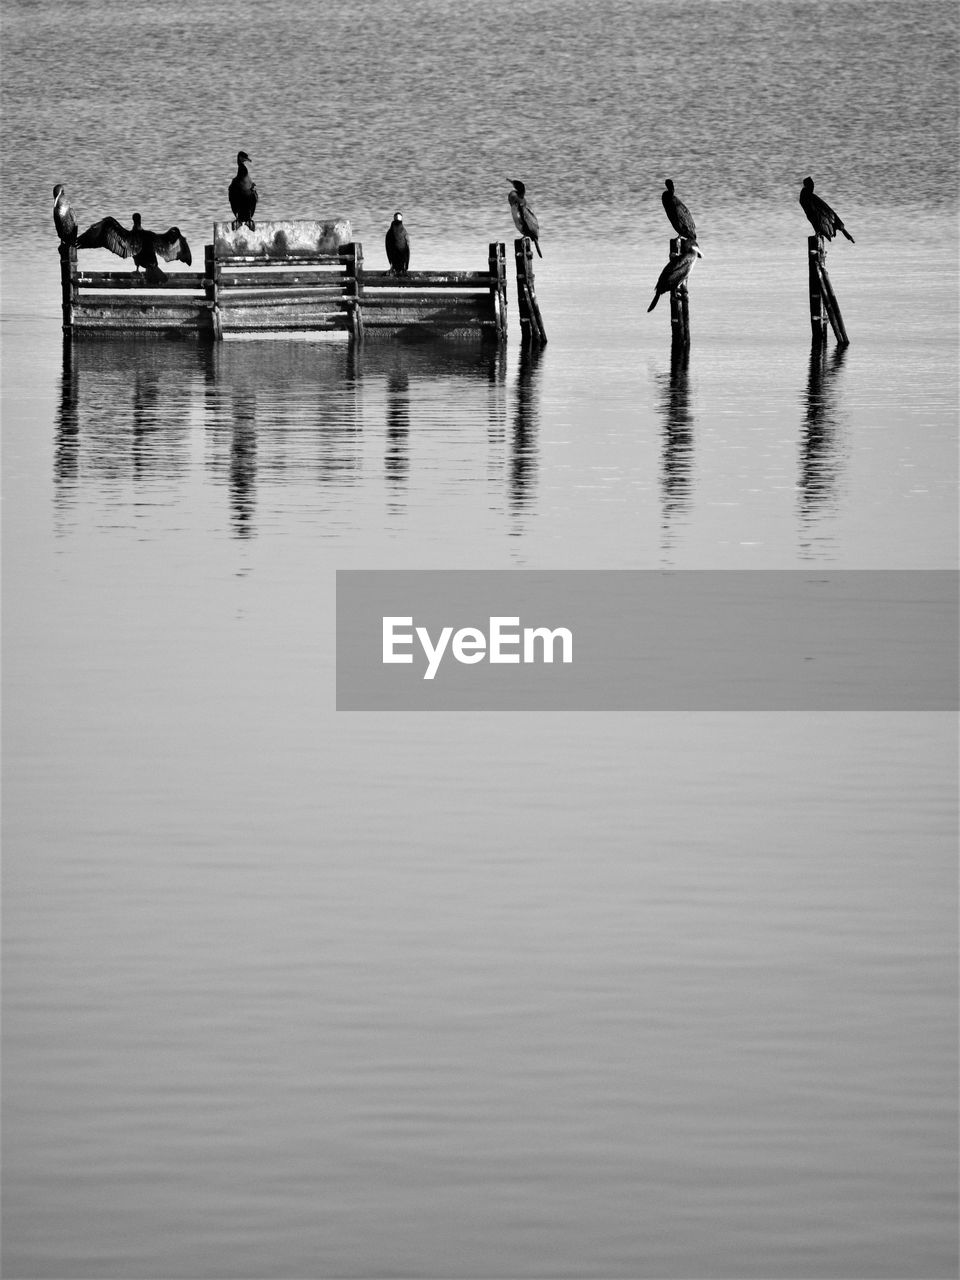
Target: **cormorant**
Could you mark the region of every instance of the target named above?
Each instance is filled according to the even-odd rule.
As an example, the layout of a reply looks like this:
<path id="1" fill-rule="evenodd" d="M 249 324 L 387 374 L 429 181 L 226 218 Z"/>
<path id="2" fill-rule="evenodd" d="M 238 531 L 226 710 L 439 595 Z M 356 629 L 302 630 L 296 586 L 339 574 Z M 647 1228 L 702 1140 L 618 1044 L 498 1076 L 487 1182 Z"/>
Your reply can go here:
<path id="1" fill-rule="evenodd" d="M 854 238 L 846 229 L 843 222 L 834 210 L 819 196 L 814 193 L 814 183 L 812 178 L 808 176 L 803 181 L 799 202 L 816 233 L 823 236 L 828 240 L 832 239 L 838 230 L 848 239 L 854 244 Z"/>
<path id="2" fill-rule="evenodd" d="M 537 217 L 526 201 L 525 194 L 525 184 L 518 180 L 510 180 L 514 190 L 508 194 L 508 198 L 514 223 L 521 235 L 528 237 L 532 240 L 539 256 L 543 256 L 539 244 L 539 223 Z"/>
<path id="3" fill-rule="evenodd" d="M 392 271 L 396 276 L 405 275 L 408 270 L 410 254 L 410 248 L 408 236 L 403 224 L 402 213 L 397 211 L 385 237 L 386 254 Z"/>
<path id="4" fill-rule="evenodd" d="M 92 225 L 77 240 L 77 248 L 105 248 L 123 258 L 133 257 L 136 270 L 144 269 L 149 283 L 163 283 L 168 277 L 158 266 L 158 256 L 167 261 L 179 260 L 188 265 L 192 265 L 192 256 L 188 243 L 176 225 L 164 233 L 151 232 L 143 228 L 139 212 L 133 215 L 133 227 L 128 231 L 114 218 L 108 217 Z"/>
<path id="5" fill-rule="evenodd" d="M 53 216 L 56 229 L 62 243 L 69 244 L 76 241 L 78 232 L 77 223 L 67 199 L 65 188 L 62 184 L 57 184 L 53 189 L 54 205 Z"/>
<path id="6" fill-rule="evenodd" d="M 648 308 L 648 312 L 652 311 L 656 306 L 661 295 L 669 292 L 675 288 L 687 278 L 697 258 L 703 256 L 698 246 L 694 243 L 687 243 L 679 256 L 670 260 L 660 273 L 655 289 L 655 294 L 653 300 Z"/>
<path id="7" fill-rule="evenodd" d="M 673 180 L 665 179 L 665 189 L 662 193 L 662 203 L 668 219 L 678 235 L 689 241 L 696 243 L 697 235 L 695 222 L 688 208 L 675 194 Z"/>
<path id="8" fill-rule="evenodd" d="M 247 166 L 251 159 L 243 150 L 237 154 L 237 174 L 231 182 L 228 191 L 229 201 L 234 217 L 233 229 L 237 230 L 241 224 L 246 224 L 251 230 L 255 230 L 254 215 L 256 209 L 258 197 L 256 185 L 250 178 Z"/>

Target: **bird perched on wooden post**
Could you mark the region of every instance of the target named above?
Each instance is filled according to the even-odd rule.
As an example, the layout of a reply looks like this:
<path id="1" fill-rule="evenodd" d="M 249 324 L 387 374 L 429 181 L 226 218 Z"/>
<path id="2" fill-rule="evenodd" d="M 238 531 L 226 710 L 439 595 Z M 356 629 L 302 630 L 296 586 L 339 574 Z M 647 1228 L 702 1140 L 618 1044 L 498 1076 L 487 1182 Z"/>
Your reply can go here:
<path id="1" fill-rule="evenodd" d="M 682 252 L 676 257 L 671 259 L 661 272 L 655 287 L 655 294 L 653 300 L 648 308 L 648 312 L 653 310 L 662 294 L 668 293 L 682 283 L 688 276 L 697 258 L 703 256 L 699 248 L 695 243 L 685 242 Z"/>
<path id="2" fill-rule="evenodd" d="M 169 278 L 158 265 L 158 256 L 167 261 L 179 260 L 188 265 L 192 265 L 192 256 L 188 243 L 175 225 L 165 233 L 152 232 L 143 228 L 140 213 L 134 213 L 133 226 L 129 231 L 111 216 L 91 225 L 77 240 L 77 248 L 105 248 L 122 258 L 133 257 L 136 271 L 144 270 L 148 284 L 162 283 Z"/>
<path id="3" fill-rule="evenodd" d="M 814 183 L 812 178 L 808 176 L 803 181 L 799 202 L 816 233 L 823 236 L 828 240 L 832 239 L 838 230 L 849 240 L 854 244 L 854 238 L 846 229 L 843 222 L 834 210 L 819 196 L 814 193 Z"/>
<path id="4" fill-rule="evenodd" d="M 237 154 L 237 173 L 231 182 L 228 191 L 229 201 L 234 217 L 233 229 L 237 230 L 241 224 L 246 224 L 251 230 L 255 230 L 254 216 L 258 199 L 256 184 L 250 178 L 247 164 L 251 163 L 250 158 L 243 150 Z"/>
<path id="5" fill-rule="evenodd" d="M 410 248 L 409 239 L 403 223 L 403 217 L 401 211 L 396 211 L 392 222 L 385 236 L 385 242 L 386 252 L 391 271 L 398 276 L 407 274 L 410 256 Z"/>
<path id="6" fill-rule="evenodd" d="M 60 240 L 64 244 L 69 244 L 76 241 L 78 233 L 77 223 L 67 198 L 65 188 L 62 184 L 57 184 L 53 189 L 54 204 L 53 215 L 54 221 Z"/>
<path id="7" fill-rule="evenodd" d="M 673 180 L 665 179 L 665 188 L 661 196 L 663 206 L 669 221 L 678 234 L 686 240 L 696 243 L 697 239 L 697 234 L 695 222 L 688 208 L 675 194 Z"/>
<path id="8" fill-rule="evenodd" d="M 519 180 L 509 180 L 514 189 L 508 195 L 508 200 L 515 225 L 521 235 L 530 238 L 536 248 L 538 256 L 543 257 L 539 244 L 539 224 L 538 219 L 526 200 L 525 193 L 525 184 Z"/>

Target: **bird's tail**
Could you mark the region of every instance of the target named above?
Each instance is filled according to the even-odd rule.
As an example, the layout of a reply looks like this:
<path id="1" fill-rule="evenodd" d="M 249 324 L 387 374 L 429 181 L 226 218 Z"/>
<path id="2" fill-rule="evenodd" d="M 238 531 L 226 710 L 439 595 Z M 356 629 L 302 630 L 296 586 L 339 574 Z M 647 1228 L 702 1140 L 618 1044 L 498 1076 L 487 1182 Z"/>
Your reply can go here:
<path id="1" fill-rule="evenodd" d="M 534 240 L 533 242 L 537 252 L 538 256 L 542 258 L 543 256 L 538 241 Z"/>
<path id="2" fill-rule="evenodd" d="M 661 296 L 659 292 L 656 292 L 654 296 L 653 300 L 650 305 L 647 309 L 648 313 L 652 311 L 656 306 L 660 296 Z"/>
<path id="3" fill-rule="evenodd" d="M 838 228 L 842 233 L 851 243 L 855 243 L 854 238 L 846 229 L 841 223 Z"/>

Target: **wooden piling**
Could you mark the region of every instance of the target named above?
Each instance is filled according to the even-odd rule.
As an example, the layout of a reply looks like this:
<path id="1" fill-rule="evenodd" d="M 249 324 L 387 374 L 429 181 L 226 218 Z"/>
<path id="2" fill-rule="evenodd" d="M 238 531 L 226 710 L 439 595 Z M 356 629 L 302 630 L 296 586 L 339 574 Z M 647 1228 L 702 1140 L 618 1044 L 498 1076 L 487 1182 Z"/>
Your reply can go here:
<path id="1" fill-rule="evenodd" d="M 812 335 L 815 340 L 826 342 L 827 318 L 820 283 L 819 262 L 823 251 L 822 236 L 812 234 L 808 239 L 808 287 Z"/>
<path id="2" fill-rule="evenodd" d="M 672 340 L 672 345 L 688 346 L 690 342 L 688 289 L 686 281 L 682 282 L 670 291 L 670 305 Z M 672 262 L 682 254 L 684 241 L 682 237 L 675 237 L 669 241 L 669 257 Z"/>
<path id="3" fill-rule="evenodd" d="M 840 347 L 850 345 L 837 299 L 825 265 L 826 251 L 822 236 L 814 235 L 808 238 L 810 311 L 813 336 L 821 341 L 826 341 L 826 329 L 828 320 Z"/>
<path id="4" fill-rule="evenodd" d="M 521 341 L 526 342 L 535 339 L 542 345 L 546 345 L 547 339 L 535 292 L 532 245 L 528 236 L 515 239 L 515 257 L 517 276 L 518 309 L 521 327 Z"/>
<path id="5" fill-rule="evenodd" d="M 61 264 L 62 326 L 64 334 L 72 334 L 73 324 L 73 311 L 76 300 L 77 249 L 75 244 L 67 244 L 61 243 L 59 249 Z"/>
<path id="6" fill-rule="evenodd" d="M 490 276 L 490 288 L 491 300 L 496 320 L 496 336 L 502 342 L 507 336 L 507 295 L 505 253 L 505 245 L 501 242 L 493 242 L 489 244 L 488 265 Z"/>
<path id="7" fill-rule="evenodd" d="M 210 312 L 210 332 L 214 341 L 222 340 L 222 319 L 219 301 L 220 269 L 215 254 L 214 245 L 206 244 L 204 254 L 204 289 Z"/>

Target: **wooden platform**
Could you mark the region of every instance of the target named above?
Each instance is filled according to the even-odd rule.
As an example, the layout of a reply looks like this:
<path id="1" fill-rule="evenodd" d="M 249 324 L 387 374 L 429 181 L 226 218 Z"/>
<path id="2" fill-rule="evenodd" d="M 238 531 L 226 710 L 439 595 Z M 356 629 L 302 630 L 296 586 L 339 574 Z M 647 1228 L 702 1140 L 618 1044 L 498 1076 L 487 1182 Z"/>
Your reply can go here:
<path id="1" fill-rule="evenodd" d="M 133 271 L 95 272 L 80 270 L 76 246 L 61 246 L 64 333 L 70 336 L 196 336 L 215 341 L 231 334 L 344 332 L 359 340 L 365 336 L 428 335 L 444 337 L 489 337 L 502 342 L 507 333 L 507 300 L 504 244 L 490 244 L 486 267 L 473 271 L 418 271 L 399 277 L 387 271 L 366 271 L 362 245 L 351 241 L 352 229 L 346 220 L 256 222 L 255 228 L 215 222 L 213 243 L 205 247 L 203 273 L 170 270 L 166 283 L 149 286 Z"/>

